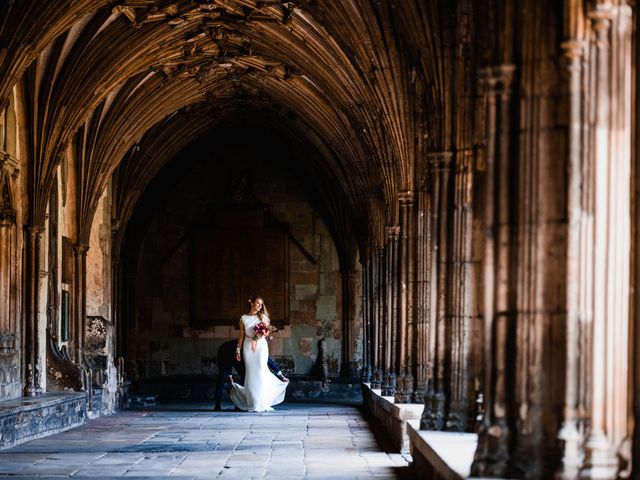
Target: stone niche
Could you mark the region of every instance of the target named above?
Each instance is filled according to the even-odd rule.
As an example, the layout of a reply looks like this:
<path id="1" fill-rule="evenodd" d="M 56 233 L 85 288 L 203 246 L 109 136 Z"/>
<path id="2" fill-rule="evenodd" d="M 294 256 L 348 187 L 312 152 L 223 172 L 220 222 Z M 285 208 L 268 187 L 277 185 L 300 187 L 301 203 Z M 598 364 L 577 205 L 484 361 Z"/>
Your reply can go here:
<path id="1" fill-rule="evenodd" d="M 247 297 L 254 292 L 263 296 L 274 323 L 279 329 L 270 343 L 270 353 L 287 374 L 311 374 L 316 361 L 318 340 L 324 337 L 331 377 L 339 375 L 341 330 L 338 308 L 341 293 L 338 257 L 333 240 L 326 225 L 305 196 L 305 190 L 286 170 L 268 162 L 258 161 L 255 152 L 240 147 L 224 151 L 224 161 L 200 161 L 157 200 L 153 214 L 147 218 L 134 278 L 125 288 L 135 293 L 130 319 L 135 317 L 135 326 L 128 335 L 128 358 L 136 361 L 138 373 L 143 377 L 174 375 L 215 375 L 217 371 L 217 348 L 224 341 L 237 338 L 239 317 L 248 310 Z"/>

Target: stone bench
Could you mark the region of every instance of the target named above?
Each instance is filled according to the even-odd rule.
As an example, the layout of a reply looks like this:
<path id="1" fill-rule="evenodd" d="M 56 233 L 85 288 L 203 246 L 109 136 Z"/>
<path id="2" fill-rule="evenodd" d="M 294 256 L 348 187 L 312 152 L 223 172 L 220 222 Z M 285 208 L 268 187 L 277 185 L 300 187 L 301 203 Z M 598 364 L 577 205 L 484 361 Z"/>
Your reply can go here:
<path id="1" fill-rule="evenodd" d="M 34 397 L 24 397 L 8 400 L 0 401 L 0 449 L 4 449 L 26 441 L 66 430 L 84 423 L 87 416 L 87 395 L 83 392 L 78 393 L 49 393 Z"/>
<path id="2" fill-rule="evenodd" d="M 381 424 L 390 435 L 390 439 L 395 450 L 400 453 L 408 453 L 410 449 L 409 437 L 407 430 L 407 422 L 410 420 L 420 420 L 425 405 L 416 403 L 408 404 L 398 404 L 394 403 L 394 397 L 381 396 L 381 390 L 371 388 L 369 383 L 362 383 L 362 393 L 365 406 L 374 417 L 379 424 Z"/>
<path id="3" fill-rule="evenodd" d="M 465 433 L 419 430 L 420 420 L 409 420 L 407 427 L 410 443 L 410 451 L 413 461 L 413 466 L 418 479 L 449 480 L 459 480 L 468 478 L 477 445 L 477 435 L 473 433 Z"/>

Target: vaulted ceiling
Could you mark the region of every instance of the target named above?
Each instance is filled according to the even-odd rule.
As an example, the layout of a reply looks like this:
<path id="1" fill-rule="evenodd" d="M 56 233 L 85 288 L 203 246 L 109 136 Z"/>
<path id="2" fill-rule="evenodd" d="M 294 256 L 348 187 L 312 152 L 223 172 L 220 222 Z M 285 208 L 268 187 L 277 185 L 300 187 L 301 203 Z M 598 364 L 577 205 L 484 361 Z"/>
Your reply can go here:
<path id="1" fill-rule="evenodd" d="M 370 237 L 381 239 L 383 226 L 393 221 L 397 191 L 412 189 L 416 158 L 420 158 L 446 110 L 442 87 L 444 71 L 437 26 L 438 2 L 361 0 L 118 0 L 72 0 L 49 2 L 38 0 L 5 0 L 0 8 L 3 23 L 0 32 L 0 102 L 6 102 L 14 85 L 18 88 L 26 134 L 25 154 L 30 166 L 31 221 L 36 224 L 44 218 L 47 196 L 56 167 L 65 153 L 76 158 L 78 179 L 78 236 L 86 242 L 97 201 L 116 168 L 122 164 L 126 171 L 122 203 L 130 214 L 131 205 L 159 169 L 184 146 L 237 115 L 259 115 L 274 133 L 299 139 L 313 147 L 308 170 L 317 174 L 319 191 L 324 191 L 325 206 L 335 215 L 335 223 L 349 229 L 350 220 L 339 216 L 362 219 Z"/>

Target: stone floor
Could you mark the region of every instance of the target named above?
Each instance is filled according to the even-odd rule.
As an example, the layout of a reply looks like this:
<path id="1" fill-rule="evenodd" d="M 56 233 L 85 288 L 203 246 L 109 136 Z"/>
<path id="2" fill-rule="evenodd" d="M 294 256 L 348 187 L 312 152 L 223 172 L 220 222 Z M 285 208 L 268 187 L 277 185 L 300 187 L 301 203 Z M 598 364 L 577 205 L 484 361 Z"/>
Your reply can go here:
<path id="1" fill-rule="evenodd" d="M 229 405 L 224 412 L 213 412 L 210 406 L 191 404 L 150 411 L 130 411 L 90 421 L 84 425 L 62 433 L 31 441 L 10 449 L 0 451 L 0 477 L 49 479 L 90 477 L 94 479 L 133 478 L 145 479 L 167 477 L 183 480 L 219 478 L 226 479 L 288 479 L 323 480 L 383 478 L 388 479 L 409 479 L 413 477 L 406 459 L 399 454 L 385 452 L 384 435 L 375 436 L 360 408 L 355 406 L 300 403 L 286 403 L 276 407 L 276 412 L 259 414 L 233 411 Z"/>

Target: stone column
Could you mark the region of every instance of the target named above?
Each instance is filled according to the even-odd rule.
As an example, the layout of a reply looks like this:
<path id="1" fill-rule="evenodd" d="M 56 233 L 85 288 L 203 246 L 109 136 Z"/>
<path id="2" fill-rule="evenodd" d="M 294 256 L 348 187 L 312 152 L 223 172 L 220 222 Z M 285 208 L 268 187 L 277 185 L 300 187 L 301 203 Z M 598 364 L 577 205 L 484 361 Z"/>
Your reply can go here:
<path id="1" fill-rule="evenodd" d="M 445 365 L 447 353 L 446 333 L 447 325 L 447 301 L 449 293 L 447 284 L 448 272 L 448 250 L 450 243 L 450 220 L 449 215 L 450 201 L 450 176 L 452 156 L 451 152 L 430 153 L 429 160 L 430 168 L 434 178 L 433 197 L 435 201 L 433 213 L 434 239 L 434 253 L 432 270 L 434 283 L 431 290 L 434 295 L 432 306 L 433 312 L 431 333 L 433 337 L 433 373 L 432 377 L 433 393 L 428 390 L 425 396 L 425 408 L 421 422 L 421 428 L 433 430 L 442 430 L 445 425 L 445 390 L 447 382 Z"/>
<path id="2" fill-rule="evenodd" d="M 111 280 L 112 278 L 112 322 L 114 326 L 113 351 L 114 359 L 122 355 L 121 347 L 122 343 L 121 339 L 123 332 L 121 322 L 123 308 L 120 287 L 121 289 L 121 276 L 119 262 L 114 256 L 111 267 L 112 273 Z"/>
<path id="3" fill-rule="evenodd" d="M 584 249 L 589 237 L 585 235 L 586 213 L 582 208 L 582 184 L 586 179 L 582 178 L 583 160 L 588 162 L 588 158 L 583 159 L 581 146 L 583 114 L 582 107 L 582 67 L 583 43 L 575 39 L 564 42 L 562 46 L 568 65 L 569 77 L 569 158 L 567 203 L 568 219 L 567 243 L 568 253 L 566 282 L 567 295 L 566 340 L 565 354 L 566 364 L 565 396 L 562 426 L 557 437 L 563 442 L 562 459 L 562 470 L 557 477 L 568 480 L 577 478 L 583 455 L 582 448 L 583 439 L 578 427 L 578 404 L 579 370 L 578 360 L 581 353 L 578 342 L 580 327 L 579 322 L 583 316 L 581 309 L 587 279 L 584 262 L 588 249 Z"/>
<path id="4" fill-rule="evenodd" d="M 416 261 L 415 238 L 415 197 L 412 191 L 409 198 L 405 196 L 405 205 L 401 204 L 401 208 L 406 211 L 407 251 L 407 263 L 406 296 L 407 300 L 406 309 L 407 322 L 406 343 L 406 360 L 407 364 L 405 378 L 406 400 L 409 404 L 414 401 L 415 392 L 416 364 L 416 320 L 415 297 L 415 284 L 416 280 L 415 271 Z"/>
<path id="5" fill-rule="evenodd" d="M 10 331 L 11 300 L 10 293 L 11 274 L 12 254 L 10 241 L 11 229 L 15 221 L 15 211 L 0 211 L 0 331 Z"/>
<path id="6" fill-rule="evenodd" d="M 633 244 L 634 274 L 633 281 L 634 291 L 634 312 L 632 316 L 635 321 L 631 328 L 633 333 L 632 354 L 630 360 L 633 365 L 633 378 L 632 403 L 634 426 L 632 438 L 632 466 L 631 478 L 640 478 L 640 343 L 640 328 L 637 324 L 637 320 L 640 316 L 640 295 L 638 291 L 640 287 L 640 183 L 640 135 L 635 134 L 635 142 L 634 169 L 632 174 L 634 190 Z M 638 66 L 640 62 L 640 38 L 636 33 L 636 58 L 635 79 L 636 85 L 640 85 L 640 70 Z M 640 32 L 640 12 L 636 8 L 634 17 L 635 21 L 634 27 L 636 32 Z M 636 86 L 635 101 L 635 111 L 640 112 L 640 93 Z M 636 129 L 638 124 L 638 116 L 636 115 Z"/>
<path id="7" fill-rule="evenodd" d="M 354 340 L 352 329 L 356 321 L 355 317 L 356 309 L 356 282 L 357 272 L 352 269 L 341 272 L 342 282 L 342 300 L 343 354 L 343 359 L 341 371 L 341 376 L 352 381 L 358 380 L 358 370 L 354 360 L 355 352 Z"/>
<path id="8" fill-rule="evenodd" d="M 389 226 L 385 230 L 385 244 L 382 261 L 383 267 L 381 272 L 382 276 L 381 281 L 382 292 L 381 331 L 380 342 L 383 369 L 383 373 L 381 385 L 382 395 L 388 396 L 391 389 L 391 366 L 392 362 L 391 357 L 391 310 L 392 306 L 391 297 L 391 279 L 390 275 L 391 269 L 391 243 L 389 237 Z"/>
<path id="9" fill-rule="evenodd" d="M 73 342 L 75 353 L 74 358 L 76 363 L 82 367 L 84 364 L 84 328 L 86 316 L 86 262 L 87 252 L 89 248 L 88 245 L 80 244 L 74 245 L 74 259 L 75 263 L 74 274 L 74 323 L 73 321 L 74 335 Z"/>
<path id="10" fill-rule="evenodd" d="M 630 227 L 630 139 L 631 113 L 630 109 L 631 11 L 629 6 L 597 5 L 590 14 L 595 34 L 595 41 L 591 54 L 593 61 L 595 129 L 593 136 L 594 170 L 594 209 L 593 304 L 589 430 L 585 447 L 585 462 L 579 475 L 583 478 L 617 478 L 619 465 L 617 455 L 624 451 L 622 445 L 627 436 L 628 391 L 628 334 Z"/>
<path id="11" fill-rule="evenodd" d="M 470 400 L 472 394 L 470 357 L 472 334 L 472 312 L 474 303 L 474 286 L 472 280 L 472 209 L 473 149 L 456 151 L 454 191 L 453 238 L 450 255 L 451 259 L 448 306 L 448 331 L 447 339 L 450 370 L 447 380 L 449 393 L 446 423 L 446 429 L 453 431 L 466 431 L 469 414 Z"/>
<path id="12" fill-rule="evenodd" d="M 39 355 L 38 312 L 40 289 L 40 278 L 39 257 L 41 237 L 41 230 L 34 226 L 27 226 L 26 231 L 26 240 L 25 251 L 26 255 L 25 282 L 26 313 L 25 318 L 24 360 L 25 364 L 24 372 L 25 376 L 24 395 L 30 397 L 36 396 L 41 390 L 38 379 L 37 367 L 40 363 Z"/>
<path id="13" fill-rule="evenodd" d="M 410 225 L 414 199 L 413 192 L 406 191 L 399 194 L 400 218 L 399 257 L 398 261 L 399 267 L 398 316 L 397 320 L 398 328 L 398 386 L 395 398 L 395 403 L 406 403 L 411 401 L 413 396 L 412 353 L 410 354 L 413 333 L 411 329 L 409 314 L 409 304 L 410 300 L 409 285 L 411 278 L 409 274 L 409 265 L 413 263 L 414 257 L 411 249 L 412 245 L 410 241 Z"/>
<path id="14" fill-rule="evenodd" d="M 361 381 L 369 383 L 371 375 L 370 350 L 371 342 L 370 340 L 371 336 L 370 332 L 371 326 L 370 305 L 372 301 L 370 289 L 371 281 L 371 256 L 367 253 L 365 260 L 362 264 L 362 277 L 363 281 L 362 292 L 362 304 L 363 308 L 362 312 L 363 318 L 362 333 L 362 362 Z"/>
<path id="15" fill-rule="evenodd" d="M 487 136 L 486 167 L 484 191 L 486 196 L 484 224 L 485 232 L 485 247 L 483 263 L 483 313 L 484 326 L 483 333 L 485 377 L 484 384 L 485 416 L 479 431 L 478 445 L 471 471 L 472 476 L 504 477 L 506 473 L 509 459 L 508 446 L 509 429 L 507 423 L 506 370 L 509 323 L 509 261 L 511 236 L 509 215 L 510 193 L 509 161 L 512 113 L 514 104 L 511 90 L 515 67 L 511 65 L 502 65 L 484 72 L 487 89 Z"/>
<path id="16" fill-rule="evenodd" d="M 385 295 L 386 299 L 385 306 L 385 369 L 384 382 L 382 394 L 386 396 L 395 396 L 396 391 L 397 373 L 397 310 L 396 306 L 397 296 L 397 260 L 398 248 L 399 226 L 386 227 L 387 244 L 386 249 L 385 288 Z"/>
<path id="17" fill-rule="evenodd" d="M 417 197 L 416 240 L 416 282 L 415 293 L 416 341 L 415 361 L 416 367 L 416 385 L 414 399 L 415 403 L 424 403 L 428 379 L 432 376 L 431 363 L 432 355 L 430 355 L 429 340 L 432 329 L 430 321 L 431 309 L 431 297 L 430 286 L 432 239 L 432 228 L 429 196 L 426 185 L 426 174 L 420 181 L 420 186 Z"/>
<path id="18" fill-rule="evenodd" d="M 374 252 L 374 264 L 375 268 L 374 275 L 375 305 L 374 303 L 374 327 L 375 331 L 374 338 L 374 351 L 375 367 L 372 382 L 372 387 L 377 389 L 382 388 L 384 369 L 384 278 L 384 249 L 378 245 Z"/>

